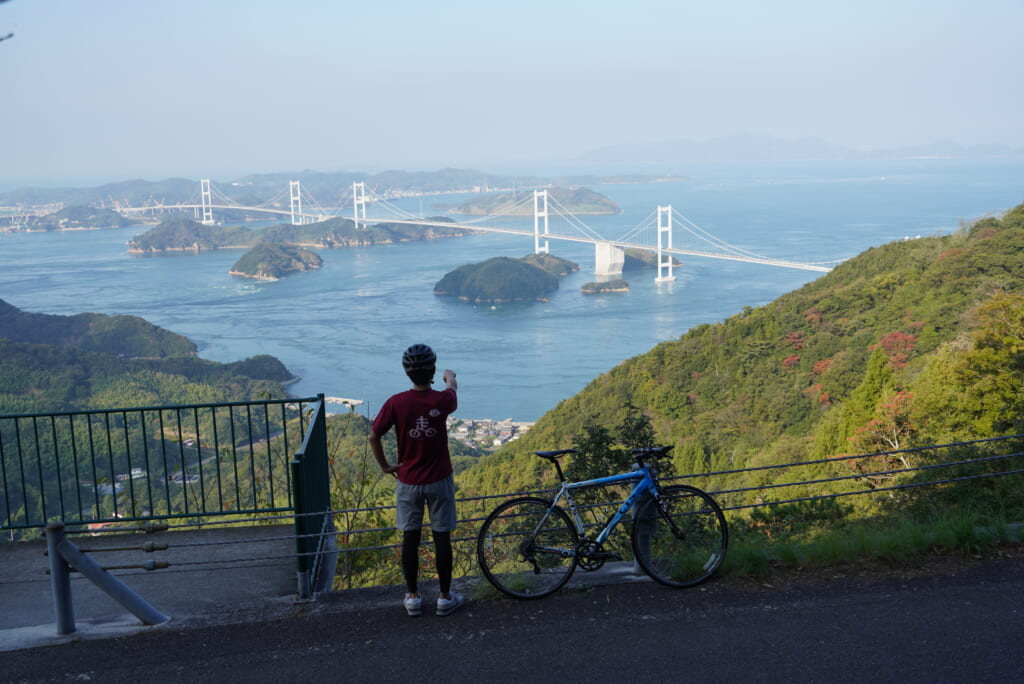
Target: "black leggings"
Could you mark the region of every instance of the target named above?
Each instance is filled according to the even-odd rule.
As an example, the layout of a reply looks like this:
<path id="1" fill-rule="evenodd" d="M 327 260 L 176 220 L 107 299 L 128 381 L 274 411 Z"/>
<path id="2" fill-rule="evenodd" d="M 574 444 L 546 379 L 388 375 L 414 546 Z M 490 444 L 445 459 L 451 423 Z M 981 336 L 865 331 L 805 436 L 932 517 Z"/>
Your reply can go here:
<path id="1" fill-rule="evenodd" d="M 402 557 L 402 568 L 408 593 L 418 593 L 419 547 L 421 541 L 422 529 L 403 532 Z M 435 550 L 436 567 L 441 593 L 447 594 L 450 590 L 453 567 L 453 555 L 450 531 L 441 532 L 432 530 L 432 534 Z"/>

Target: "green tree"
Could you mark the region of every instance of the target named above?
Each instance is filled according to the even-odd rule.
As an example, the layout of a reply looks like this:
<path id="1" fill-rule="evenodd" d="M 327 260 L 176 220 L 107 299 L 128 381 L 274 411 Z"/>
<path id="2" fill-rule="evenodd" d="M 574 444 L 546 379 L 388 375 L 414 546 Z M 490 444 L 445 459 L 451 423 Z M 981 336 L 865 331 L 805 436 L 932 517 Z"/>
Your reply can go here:
<path id="1" fill-rule="evenodd" d="M 1024 296 L 1002 292 L 993 296 L 978 308 L 979 329 L 974 335 L 974 349 L 964 355 L 956 367 L 956 375 L 965 391 L 963 409 L 971 414 L 973 427 L 980 436 L 996 435 L 1021 430 L 1024 426 Z"/>

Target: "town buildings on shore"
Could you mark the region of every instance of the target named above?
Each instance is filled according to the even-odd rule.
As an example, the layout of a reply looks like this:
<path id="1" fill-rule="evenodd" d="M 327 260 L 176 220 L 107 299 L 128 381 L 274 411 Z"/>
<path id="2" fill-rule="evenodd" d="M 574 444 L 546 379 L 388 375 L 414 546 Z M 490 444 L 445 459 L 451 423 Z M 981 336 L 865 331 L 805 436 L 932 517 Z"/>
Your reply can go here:
<path id="1" fill-rule="evenodd" d="M 449 437 L 455 439 L 475 448 L 486 449 L 493 449 L 517 438 L 535 424 L 531 422 L 515 421 L 510 418 L 502 420 L 488 419 L 449 418 Z"/>

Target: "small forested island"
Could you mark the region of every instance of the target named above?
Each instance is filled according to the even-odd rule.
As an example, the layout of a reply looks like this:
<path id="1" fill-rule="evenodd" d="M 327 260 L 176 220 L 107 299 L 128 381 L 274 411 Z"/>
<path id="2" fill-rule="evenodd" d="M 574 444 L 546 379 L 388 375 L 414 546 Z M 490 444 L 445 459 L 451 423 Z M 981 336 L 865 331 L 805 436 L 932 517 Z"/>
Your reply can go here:
<path id="1" fill-rule="evenodd" d="M 424 226 L 390 223 L 383 223 L 357 228 L 351 219 L 335 218 L 321 222 L 297 226 L 282 224 L 255 230 L 239 226 L 208 226 L 183 217 L 176 217 L 165 220 L 145 233 L 137 236 L 128 242 L 129 253 L 152 254 L 170 251 L 205 251 L 219 249 L 246 249 L 261 243 L 289 244 L 303 247 L 324 249 L 427 240 L 461 236 L 473 233 L 472 229 L 460 227 L 446 217 L 434 217 L 431 221 L 452 223 L 452 227 Z"/>
<path id="2" fill-rule="evenodd" d="M 557 277 L 561 277 L 580 270 L 579 265 L 569 260 L 549 254 L 539 254 L 531 253 L 521 258 L 524 262 L 538 267 Z"/>
<path id="3" fill-rule="evenodd" d="M 317 269 L 322 266 L 322 258 L 314 252 L 298 246 L 267 243 L 260 243 L 248 252 L 232 266 L 228 274 L 265 280 L 276 280 L 290 273 Z"/>
<path id="4" fill-rule="evenodd" d="M 559 288 L 559 275 L 578 270 L 578 266 L 566 260 L 548 255 L 529 255 L 521 260 L 507 257 L 495 257 L 479 263 L 462 266 L 447 274 L 435 285 L 434 294 L 441 296 L 453 296 L 463 300 L 478 303 L 499 303 L 523 301 L 548 301 L 547 296 Z"/>
<path id="5" fill-rule="evenodd" d="M 87 206 L 67 206 L 56 212 L 42 216 L 31 216 L 25 226 L 27 230 L 43 231 L 64 230 L 80 230 L 125 227 L 137 223 L 124 217 L 115 211 Z"/>
<path id="6" fill-rule="evenodd" d="M 582 294 L 589 294 L 628 292 L 630 289 L 628 282 L 622 279 L 614 279 L 612 280 L 598 282 L 594 281 L 586 283 L 581 288 Z"/>
<path id="7" fill-rule="evenodd" d="M 619 213 L 620 209 L 616 203 L 606 196 L 585 188 L 548 188 L 548 195 L 566 209 L 574 214 L 602 215 Z M 472 215 L 488 215 L 507 212 L 513 215 L 532 215 L 534 210 L 532 202 L 514 211 L 508 212 L 514 205 L 523 199 L 523 193 L 499 193 L 478 196 L 461 203 L 453 208 L 453 213 Z"/>
<path id="8" fill-rule="evenodd" d="M 654 269 L 658 268 L 657 253 L 649 250 L 636 248 L 626 248 L 624 254 L 623 271 L 646 269 Z M 676 258 L 672 257 L 672 265 L 675 267 L 683 265 Z"/>
<path id="9" fill-rule="evenodd" d="M 136 236 L 128 242 L 129 253 L 157 253 L 171 251 L 206 251 L 225 248 L 246 248 L 252 246 L 256 232 L 240 226 L 210 226 L 182 217 L 173 217 L 164 221 L 142 234 Z"/>

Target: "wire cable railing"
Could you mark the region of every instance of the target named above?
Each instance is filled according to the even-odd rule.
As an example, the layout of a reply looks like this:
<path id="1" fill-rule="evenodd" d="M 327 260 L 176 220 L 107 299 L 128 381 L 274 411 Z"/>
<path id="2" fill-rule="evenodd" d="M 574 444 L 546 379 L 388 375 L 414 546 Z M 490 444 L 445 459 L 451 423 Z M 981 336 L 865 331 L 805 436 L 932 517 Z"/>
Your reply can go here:
<path id="1" fill-rule="evenodd" d="M 837 475 L 742 487 L 725 487 L 712 485 L 731 476 L 746 475 L 768 470 L 784 470 L 833 465 L 893 456 L 972 447 L 1003 441 L 1024 439 L 1024 434 L 889 451 L 835 457 L 762 466 L 695 473 L 663 478 L 666 483 L 700 478 L 711 484 L 706 490 L 720 501 L 725 512 L 737 515 L 742 511 L 802 502 L 856 496 L 878 496 L 909 489 L 939 486 L 1023 474 L 1024 467 L 1012 467 L 987 472 L 962 474 L 882 485 L 860 486 L 844 491 L 826 492 L 804 496 L 766 499 L 764 493 L 795 487 L 819 488 L 827 484 L 850 482 L 869 482 L 876 477 L 894 477 L 933 472 L 943 469 L 960 469 L 1009 462 L 1024 456 L 1024 451 L 1016 449 L 1004 453 L 936 462 L 895 469 L 878 468 Z M 365 564 L 368 556 L 388 565 L 384 575 L 390 581 L 398 582 L 398 567 L 391 556 L 402 546 L 394 525 L 384 523 L 306 534 L 307 538 L 330 538 L 338 540 L 339 574 L 346 572 L 345 566 L 358 567 L 361 555 Z M 462 497 L 456 501 L 460 512 L 459 529 L 466 532 L 453 538 L 467 572 L 472 572 L 476 530 L 486 517 L 495 500 L 526 496 L 550 495 L 554 490 L 549 487 L 498 494 Z M 353 519 L 369 516 L 378 520 L 391 518 L 395 506 L 386 504 L 327 511 L 337 521 L 341 515 Z M 620 505 L 621 499 L 615 499 L 580 505 L 581 510 L 591 510 L 599 515 L 602 509 Z M 179 545 L 199 548 L 221 544 L 243 544 L 257 540 L 240 539 L 227 541 L 191 542 Z M 368 580 L 351 573 L 341 581 L 343 586 L 354 586 Z M 267 556 L 255 557 L 239 556 L 236 561 L 266 560 Z M 202 565 L 204 560 L 188 561 L 188 565 Z M 210 560 L 209 565 L 222 564 L 224 560 Z M 250 518 L 251 523 L 262 519 Z"/>
<path id="2" fill-rule="evenodd" d="M 341 589 L 401 584 L 401 570 L 397 559 L 402 539 L 393 524 L 394 507 L 390 502 L 323 511 L 270 512 L 210 521 L 174 519 L 133 525 L 124 521 L 98 530 L 84 525 L 69 526 L 66 535 L 81 538 L 81 551 L 104 561 L 103 572 L 125 575 L 154 573 L 237 572 L 241 569 L 264 568 L 279 575 L 298 560 L 311 568 L 312 595 L 332 587 Z M 666 483 L 699 479 L 704 489 L 714 496 L 734 523 L 746 519 L 753 510 L 828 499 L 863 496 L 890 497 L 913 489 L 950 487 L 1024 474 L 1020 459 L 1024 454 L 1024 434 L 868 453 L 705 472 L 693 472 L 661 478 Z M 456 502 L 460 513 L 458 533 L 452 540 L 456 553 L 456 576 L 476 576 L 475 548 L 477 531 L 496 501 L 521 496 L 551 496 L 553 486 L 513 492 L 460 497 Z M 606 500 L 578 502 L 587 529 L 602 527 L 607 508 L 621 504 L 621 491 L 613 488 Z M 794 472 L 792 479 L 752 485 L 734 485 L 766 471 Z M 774 497 L 770 495 L 792 487 L 812 490 L 804 495 Z M 133 533 L 147 533 L 147 541 L 134 542 Z M 800 477 L 798 469 L 811 469 L 815 475 Z M 919 461 L 910 466 L 888 467 L 909 460 Z M 315 523 L 300 530 L 299 519 Z"/>
<path id="3" fill-rule="evenodd" d="M 1024 456 L 1024 451 L 1016 448 L 1003 453 L 925 463 L 911 467 L 891 468 L 877 467 L 826 477 L 796 478 L 787 482 L 735 487 L 719 485 L 731 477 L 742 477 L 769 470 L 787 470 L 836 466 L 854 462 L 869 462 L 902 454 L 920 454 L 945 450 L 974 448 L 1007 440 L 1022 441 L 1023 434 L 912 448 L 752 467 L 687 474 L 662 478 L 663 483 L 700 479 L 707 483 L 706 491 L 717 499 L 727 514 L 740 515 L 745 511 L 810 501 L 858 496 L 888 496 L 895 492 L 921 488 L 946 486 L 974 481 L 1023 474 L 1024 467 L 1008 467 L 995 471 L 960 474 L 874 485 L 875 478 L 893 479 L 931 473 L 941 470 L 960 470 L 1009 463 Z M 551 496 L 554 487 L 500 494 L 458 498 L 459 528 L 469 532 L 452 540 L 464 546 L 462 554 L 471 566 L 477 528 L 493 507 L 491 501 L 522 496 Z M 392 531 L 392 527 L 377 525 L 343 530 L 348 540 L 340 546 L 340 555 L 397 551 L 401 546 L 396 534 L 390 543 L 361 543 L 353 540 L 362 537 L 375 539 Z M 824 490 L 825 485 L 857 483 L 855 487 L 842 491 L 823 491 L 813 495 L 769 498 L 765 494 L 797 487 Z M 577 505 L 583 510 L 593 510 L 599 519 L 601 510 L 619 506 L 623 499 L 614 497 L 600 502 Z M 331 512 L 337 515 L 377 514 L 393 510 L 393 506 L 368 506 L 362 508 Z M 604 519 L 590 524 L 594 527 L 603 527 Z"/>
<path id="4" fill-rule="evenodd" d="M 62 534 L 107 538 L 119 533 L 117 546 L 86 544 L 88 553 L 170 552 L 170 560 L 116 561 L 105 570 L 149 571 L 208 567 L 229 569 L 253 563 L 298 562 L 301 598 L 334 586 L 347 587 L 400 583 L 400 568 L 394 557 L 401 546 L 388 487 L 377 488 L 378 478 L 337 481 L 341 487 L 364 487 L 363 505 L 337 509 L 330 505 L 328 453 L 323 397 L 250 402 L 120 409 L 0 417 L 0 507 L 8 534 L 61 518 Z M 866 453 L 664 476 L 663 483 L 696 479 L 740 523 L 757 509 L 861 496 L 890 497 L 924 487 L 940 488 L 1024 474 L 1024 435 L 1003 436 Z M 499 500 L 525 495 L 549 497 L 554 485 L 521 491 L 459 497 L 459 535 L 453 538 L 457 568 L 464 574 L 475 574 L 475 532 Z M 605 507 L 620 505 L 624 492 L 613 486 L 604 499 L 578 502 L 587 520 L 598 521 Z M 135 532 L 170 533 L 158 541 L 124 542 Z M 201 529 L 221 532 L 211 538 L 191 539 L 176 534 Z M 794 473 L 793 477 L 762 478 L 765 472 Z M 255 532 L 261 526 L 274 526 L 266 534 Z M 236 550 L 227 554 L 214 550 L 221 546 Z M 179 497 L 168 497 L 173 482 Z M 111 490 L 101 500 L 102 484 Z M 25 506 L 34 491 L 39 495 Z"/>

